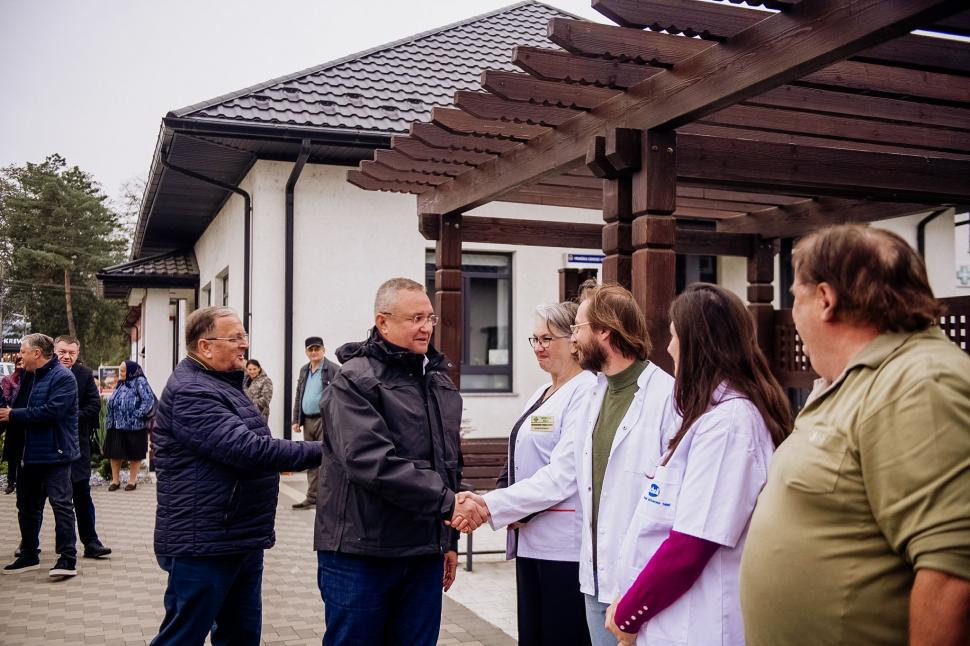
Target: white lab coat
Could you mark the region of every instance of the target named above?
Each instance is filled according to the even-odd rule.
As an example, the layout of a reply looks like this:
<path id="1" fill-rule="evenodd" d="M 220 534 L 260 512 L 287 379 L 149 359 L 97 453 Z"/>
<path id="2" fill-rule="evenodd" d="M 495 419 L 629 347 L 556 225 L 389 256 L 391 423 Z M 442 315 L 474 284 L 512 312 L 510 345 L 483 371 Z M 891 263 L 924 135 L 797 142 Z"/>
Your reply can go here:
<path id="1" fill-rule="evenodd" d="M 758 496 L 766 481 L 768 464 L 774 448 L 770 434 L 760 413 L 751 401 L 722 385 L 715 393 L 716 404 L 692 425 L 665 466 L 657 466 L 639 475 L 635 515 L 622 541 L 617 562 L 618 596 L 626 592 L 672 530 L 720 544 L 699 578 L 685 594 L 642 627 L 637 638 L 637 645 L 669 646 L 721 644 L 726 645 L 744 645 L 744 638 L 738 583 L 741 556 L 748 525 Z M 664 438 L 665 447 L 676 429 Z M 628 618 L 615 617 L 619 626 Z"/>
<path id="2" fill-rule="evenodd" d="M 537 559 L 578 562 L 581 537 L 581 518 L 575 484 L 575 463 L 572 438 L 563 435 L 564 421 L 583 412 L 588 394 L 596 383 L 595 374 L 584 370 L 564 384 L 523 422 L 516 436 L 514 451 L 514 485 L 484 495 L 491 514 L 490 524 L 496 528 L 519 520 L 539 509 L 540 513 L 519 530 L 517 550 L 514 535 L 510 531 L 507 558 L 519 556 Z M 529 410 L 552 384 L 546 384 L 537 390 L 530 398 L 524 410 Z"/>
<path id="3" fill-rule="evenodd" d="M 598 374 L 598 383 L 590 395 L 585 414 L 575 419 L 578 429 L 566 429 L 582 439 L 576 442 L 577 480 L 583 514 L 583 534 L 580 559 L 580 590 L 587 595 L 595 594 L 592 545 L 592 532 L 597 531 L 597 563 L 598 601 L 611 604 L 615 599 L 618 585 L 616 563 L 620 544 L 627 531 L 643 489 L 644 472 L 660 461 L 663 436 L 680 425 L 672 404 L 673 378 L 653 363 L 649 363 L 637 380 L 638 389 L 616 432 L 603 481 L 598 510 L 597 528 L 592 527 L 592 436 L 609 382 L 604 374 Z"/>

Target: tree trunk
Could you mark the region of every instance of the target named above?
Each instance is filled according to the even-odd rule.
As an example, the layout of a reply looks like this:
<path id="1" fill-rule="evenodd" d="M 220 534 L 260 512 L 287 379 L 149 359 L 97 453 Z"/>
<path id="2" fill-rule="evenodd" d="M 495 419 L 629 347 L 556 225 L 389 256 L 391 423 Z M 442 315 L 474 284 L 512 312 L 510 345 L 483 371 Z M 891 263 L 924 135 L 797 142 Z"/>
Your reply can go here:
<path id="1" fill-rule="evenodd" d="M 70 272 L 70 268 L 66 267 L 64 269 L 64 278 L 65 300 L 69 336 L 77 337 L 76 332 L 72 304 Z"/>

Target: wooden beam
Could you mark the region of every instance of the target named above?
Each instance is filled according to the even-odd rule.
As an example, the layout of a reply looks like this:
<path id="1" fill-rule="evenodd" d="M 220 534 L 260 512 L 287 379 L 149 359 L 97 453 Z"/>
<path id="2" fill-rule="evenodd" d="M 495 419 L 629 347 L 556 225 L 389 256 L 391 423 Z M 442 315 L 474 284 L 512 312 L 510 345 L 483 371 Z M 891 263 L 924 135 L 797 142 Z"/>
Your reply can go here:
<path id="1" fill-rule="evenodd" d="M 467 242 L 584 249 L 600 249 L 602 225 L 542 220 L 532 220 L 463 215 L 462 220 L 462 241 Z M 741 233 L 725 233 L 693 229 L 677 228 L 674 249 L 680 254 L 748 256 L 758 236 Z M 426 240 L 437 240 L 440 233 L 437 215 L 432 214 L 422 214 L 419 228 Z"/>
<path id="2" fill-rule="evenodd" d="M 489 137 L 470 135 L 456 135 L 431 124 L 423 123 L 411 123 L 410 135 L 431 147 L 499 154 L 510 151 L 519 146 L 518 142 Z"/>
<path id="3" fill-rule="evenodd" d="M 475 116 L 485 119 L 496 119 L 513 122 L 555 127 L 561 125 L 578 114 L 576 110 L 534 104 L 520 101 L 510 101 L 489 93 L 458 91 L 455 95 L 455 105 L 465 111 Z"/>
<path id="4" fill-rule="evenodd" d="M 545 132 L 546 128 L 539 126 L 481 119 L 461 110 L 451 108 L 433 107 L 432 112 L 432 123 L 456 135 L 469 135 L 491 136 L 522 141 L 526 141 Z"/>
<path id="5" fill-rule="evenodd" d="M 623 27 L 648 28 L 654 31 L 665 31 L 672 34 L 682 33 L 688 36 L 700 36 L 708 40 L 725 41 L 773 14 L 758 8 L 677 0 L 593 0 L 592 7 Z M 882 64 L 897 65 L 919 69 L 965 74 L 970 72 L 970 48 L 966 43 L 912 34 L 907 34 L 857 53 L 855 59 Z"/>
<path id="6" fill-rule="evenodd" d="M 436 265 L 434 302 L 435 310 L 440 320 L 434 331 L 435 347 L 449 358 L 448 373 L 456 387 L 460 387 L 460 368 L 462 360 L 462 317 L 463 313 L 462 276 L 462 214 L 451 214 L 439 216 L 439 236 L 436 246 Z"/>
<path id="7" fill-rule="evenodd" d="M 470 166 L 481 164 L 494 158 L 494 154 L 449 149 L 432 147 L 421 141 L 409 137 L 395 136 L 392 139 L 392 149 L 408 157 L 416 160 L 466 164 Z"/>
<path id="8" fill-rule="evenodd" d="M 934 207 L 928 205 L 912 203 L 887 203 L 828 198 L 812 201 L 810 209 L 795 209 L 783 207 L 773 210 L 750 214 L 732 219 L 717 221 L 717 232 L 756 233 L 765 237 L 781 237 L 786 238 L 802 236 L 824 226 L 847 223 L 865 223 L 927 211 Z"/>
<path id="9" fill-rule="evenodd" d="M 431 186 L 436 186 L 444 183 L 449 180 L 447 177 L 416 172 L 406 171 L 399 171 L 375 162 L 365 160 L 360 163 L 360 168 L 361 172 L 378 180 L 385 181 L 400 182 L 418 184 L 427 184 Z"/>
<path id="10" fill-rule="evenodd" d="M 367 175 L 356 169 L 352 169 L 347 172 L 347 180 L 348 182 L 365 190 L 371 190 L 406 193 L 420 194 L 431 189 L 431 185 L 391 181 L 383 181 Z"/>
<path id="11" fill-rule="evenodd" d="M 584 189 L 537 184 L 525 186 L 496 198 L 497 201 L 530 204 L 599 210 L 601 208 L 602 200 L 601 194 Z"/>
<path id="12" fill-rule="evenodd" d="M 561 82 L 541 80 L 527 74 L 490 70 L 482 73 L 481 85 L 484 89 L 503 98 L 516 101 L 530 101 L 546 105 L 585 110 L 591 109 L 603 102 L 618 95 L 620 91 L 588 85 L 569 84 Z"/>
<path id="13" fill-rule="evenodd" d="M 449 176 L 455 176 L 471 169 L 468 165 L 456 163 L 415 160 L 408 157 L 395 150 L 375 149 L 374 162 L 378 164 L 397 171 L 441 174 Z"/>
<path id="14" fill-rule="evenodd" d="M 512 63 L 520 68 L 541 79 L 592 84 L 603 87 L 622 89 L 631 87 L 660 72 L 662 70 L 633 63 L 626 63 L 614 60 L 603 60 L 576 56 L 560 50 L 525 46 L 518 46 L 513 49 Z"/>
<path id="15" fill-rule="evenodd" d="M 520 186 L 579 164 L 585 157 L 587 143 L 595 134 L 611 127 L 648 128 L 674 128 L 805 75 L 872 45 L 959 10 L 962 3 L 956 0 L 914 0 L 910 2 L 882 2 L 875 0 L 805 0 L 783 14 L 776 14 L 741 33 L 726 46 L 714 46 L 680 63 L 675 74 L 664 72 L 646 79 L 621 96 L 609 100 L 590 113 L 581 113 L 564 125 L 457 178 L 419 198 L 419 210 L 426 212 L 449 212 L 470 210 Z"/>

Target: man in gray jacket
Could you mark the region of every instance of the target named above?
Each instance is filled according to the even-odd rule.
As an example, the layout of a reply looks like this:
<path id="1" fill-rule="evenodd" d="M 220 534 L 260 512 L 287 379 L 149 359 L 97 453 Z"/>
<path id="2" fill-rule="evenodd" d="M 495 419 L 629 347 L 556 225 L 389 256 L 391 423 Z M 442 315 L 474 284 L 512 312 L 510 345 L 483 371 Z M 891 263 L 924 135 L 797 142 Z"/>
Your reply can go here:
<path id="1" fill-rule="evenodd" d="M 323 439 L 324 428 L 320 405 L 323 394 L 330 384 L 339 369 L 338 365 L 325 358 L 325 348 L 322 338 L 318 336 L 310 336 L 305 341 L 306 352 L 309 362 L 302 367 L 298 379 L 292 414 L 293 423 L 292 430 L 294 434 L 300 432 L 302 426 L 305 441 L 319 442 Z M 308 484 L 305 500 L 291 505 L 295 509 L 315 509 L 316 503 L 319 468 L 312 468 L 307 471 Z"/>

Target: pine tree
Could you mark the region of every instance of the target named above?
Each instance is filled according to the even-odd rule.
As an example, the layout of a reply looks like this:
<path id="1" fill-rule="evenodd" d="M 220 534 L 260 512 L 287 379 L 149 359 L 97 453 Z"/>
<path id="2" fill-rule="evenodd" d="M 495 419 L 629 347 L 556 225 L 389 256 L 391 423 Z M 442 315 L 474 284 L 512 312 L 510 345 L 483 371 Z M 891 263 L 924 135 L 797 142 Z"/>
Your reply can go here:
<path id="1" fill-rule="evenodd" d="M 0 263 L 5 283 L 5 311 L 24 312 L 32 330 L 53 336 L 66 333 L 78 337 L 89 363 L 95 365 L 103 361 L 115 362 L 124 356 L 127 343 L 121 326 L 126 312 L 125 305 L 100 298 L 95 273 L 102 268 L 123 261 L 127 237 L 120 234 L 119 216 L 108 206 L 106 197 L 92 177 L 76 166 L 69 167 L 65 159 L 56 153 L 38 164 L 8 167 L 0 171 Z"/>

